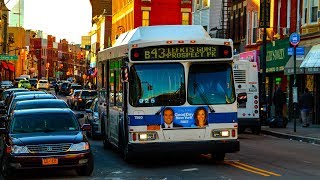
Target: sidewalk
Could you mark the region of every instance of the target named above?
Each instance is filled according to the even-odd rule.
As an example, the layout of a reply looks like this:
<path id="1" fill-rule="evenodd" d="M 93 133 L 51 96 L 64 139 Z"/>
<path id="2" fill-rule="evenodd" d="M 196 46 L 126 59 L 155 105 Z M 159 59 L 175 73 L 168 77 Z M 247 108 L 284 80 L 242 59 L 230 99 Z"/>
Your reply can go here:
<path id="1" fill-rule="evenodd" d="M 261 131 L 262 134 L 272 135 L 273 136 L 281 138 L 296 140 L 310 143 L 319 144 L 320 144 L 320 125 L 316 125 L 312 124 L 308 127 L 307 128 L 303 128 L 301 123 L 297 121 L 296 128 L 296 132 L 294 132 L 294 124 L 293 122 L 289 122 L 286 128 L 271 128 L 268 126 L 262 126 Z"/>

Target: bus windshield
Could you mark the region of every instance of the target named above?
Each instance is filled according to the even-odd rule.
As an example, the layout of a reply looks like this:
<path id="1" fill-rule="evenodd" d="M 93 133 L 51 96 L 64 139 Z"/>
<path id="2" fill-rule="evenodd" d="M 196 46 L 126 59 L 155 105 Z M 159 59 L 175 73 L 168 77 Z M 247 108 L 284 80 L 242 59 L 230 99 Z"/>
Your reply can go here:
<path id="1" fill-rule="evenodd" d="M 130 84 L 130 104 L 135 107 L 140 107 L 163 106 L 176 106 L 184 104 L 186 100 L 185 97 L 186 97 L 185 93 L 184 68 L 182 64 L 176 63 L 165 64 L 163 63 L 157 63 L 155 64 L 136 64 L 132 66 L 130 71 L 132 80 Z"/>
<path id="2" fill-rule="evenodd" d="M 224 63 L 220 64 L 194 64 L 190 66 L 189 76 L 188 81 L 188 100 L 189 104 L 194 105 L 201 105 L 222 104 L 232 104 L 235 100 L 234 85 L 232 76 L 232 69 L 231 65 Z"/>

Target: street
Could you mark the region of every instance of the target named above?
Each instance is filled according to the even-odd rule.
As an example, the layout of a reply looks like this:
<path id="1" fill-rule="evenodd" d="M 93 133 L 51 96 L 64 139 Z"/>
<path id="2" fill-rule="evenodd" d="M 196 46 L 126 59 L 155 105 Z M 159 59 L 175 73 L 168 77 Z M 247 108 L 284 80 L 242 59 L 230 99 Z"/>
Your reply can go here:
<path id="1" fill-rule="evenodd" d="M 106 179 L 257 179 L 265 177 L 270 177 L 282 179 L 316 179 L 320 174 L 318 167 L 320 167 L 320 146 L 313 144 L 276 138 L 271 136 L 261 135 L 253 135 L 249 133 L 240 134 L 240 152 L 233 154 L 227 154 L 224 162 L 218 163 L 212 163 L 210 155 L 188 156 L 184 155 L 176 156 L 176 155 L 168 157 L 164 154 L 154 157 L 147 157 L 131 164 L 125 162 L 116 151 L 103 149 L 102 141 L 98 140 L 91 140 L 91 145 L 93 150 L 95 162 L 95 166 L 93 174 L 90 178 L 80 177 L 73 171 L 33 171 L 22 172 L 17 175 L 17 179 Z M 64 95 L 58 97 L 64 99 Z M 84 113 L 84 111 L 78 111 Z"/>

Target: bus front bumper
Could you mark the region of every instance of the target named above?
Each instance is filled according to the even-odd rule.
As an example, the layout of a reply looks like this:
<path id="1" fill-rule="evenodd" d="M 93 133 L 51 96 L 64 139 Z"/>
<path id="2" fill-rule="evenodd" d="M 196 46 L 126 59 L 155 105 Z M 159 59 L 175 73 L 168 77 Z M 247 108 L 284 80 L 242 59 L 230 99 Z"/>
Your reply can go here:
<path id="1" fill-rule="evenodd" d="M 129 151 L 130 151 L 136 154 L 151 154 L 168 152 L 173 153 L 189 153 L 196 154 L 219 153 L 231 153 L 238 152 L 240 149 L 240 144 L 239 140 L 235 139 L 233 140 L 214 140 L 206 141 L 176 142 L 166 142 L 144 143 L 129 143 Z"/>

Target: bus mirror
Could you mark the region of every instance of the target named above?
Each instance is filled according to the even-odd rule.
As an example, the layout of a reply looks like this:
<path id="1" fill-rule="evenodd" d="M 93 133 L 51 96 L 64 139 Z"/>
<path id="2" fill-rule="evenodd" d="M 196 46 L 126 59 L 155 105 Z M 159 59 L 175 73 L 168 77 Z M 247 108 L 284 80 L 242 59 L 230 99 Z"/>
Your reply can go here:
<path id="1" fill-rule="evenodd" d="M 128 82 L 128 80 L 129 68 L 127 66 L 123 66 L 122 68 L 121 66 L 121 78 L 122 82 Z"/>
<path id="2" fill-rule="evenodd" d="M 239 93 L 237 97 L 237 102 L 240 104 L 246 102 L 247 102 L 247 93 Z"/>

